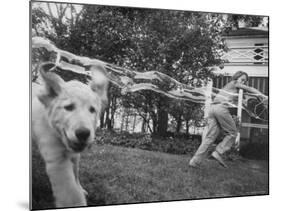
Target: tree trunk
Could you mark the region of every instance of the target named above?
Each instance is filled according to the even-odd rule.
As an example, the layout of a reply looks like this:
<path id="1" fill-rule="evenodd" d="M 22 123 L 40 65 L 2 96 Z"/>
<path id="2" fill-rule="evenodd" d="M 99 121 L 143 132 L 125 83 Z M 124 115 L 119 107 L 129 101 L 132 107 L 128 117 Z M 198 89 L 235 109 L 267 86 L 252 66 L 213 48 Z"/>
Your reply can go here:
<path id="1" fill-rule="evenodd" d="M 167 131 L 168 125 L 168 112 L 163 108 L 165 107 L 160 107 L 159 111 L 158 112 L 158 129 L 157 131 L 158 135 L 162 136 L 166 136 L 165 135 Z"/>
<path id="2" fill-rule="evenodd" d="M 181 119 L 182 115 L 179 115 L 179 116 L 176 121 L 177 123 L 176 129 L 176 133 L 179 133 L 182 125 L 182 117 Z"/>
<path id="3" fill-rule="evenodd" d="M 150 121 L 149 118 L 146 125 L 147 127 L 146 131 L 150 130 L 149 131 L 152 135 L 153 133 L 153 131 L 150 126 Z"/>
<path id="4" fill-rule="evenodd" d="M 155 134 L 157 133 L 158 129 L 158 124 L 157 120 L 156 115 L 155 113 L 151 113 L 152 125 L 153 129 L 152 127 L 152 133 Z"/>
<path id="5" fill-rule="evenodd" d="M 116 105 L 116 98 L 114 98 L 116 97 L 112 98 L 111 103 L 111 116 L 110 114 L 111 118 L 110 116 L 111 122 L 111 128 L 113 129 L 114 128 L 115 120 Z"/>
<path id="6" fill-rule="evenodd" d="M 124 128 L 124 122 L 125 116 L 125 112 L 123 112 L 122 115 L 121 126 L 121 130 L 120 128 L 121 132 L 122 132 Z"/>
<path id="7" fill-rule="evenodd" d="M 104 128 L 105 124 L 104 126 L 104 116 L 105 112 L 102 112 L 100 116 L 100 128 Z"/>
<path id="8" fill-rule="evenodd" d="M 142 124 L 142 130 L 141 128 L 142 133 L 145 133 L 146 131 L 146 120 L 144 118 Z"/>
<path id="9" fill-rule="evenodd" d="M 190 134 L 189 133 L 189 120 L 186 120 L 186 135 L 188 138 Z"/>
<path id="10" fill-rule="evenodd" d="M 111 114 L 110 117 L 111 115 L 110 120 L 110 125 L 111 127 L 109 128 L 113 129 L 114 127 L 114 117 L 115 111 L 114 113 L 112 108 L 111 110 Z"/>
<path id="11" fill-rule="evenodd" d="M 110 110 L 109 106 L 106 110 L 106 125 L 107 129 L 112 130 L 112 126 L 110 116 Z"/>
<path id="12" fill-rule="evenodd" d="M 128 132 L 129 128 L 128 130 L 129 124 L 129 115 L 127 111 L 126 113 L 126 118 L 125 125 L 125 129 L 128 133 L 129 131 Z"/>
<path id="13" fill-rule="evenodd" d="M 137 116 L 135 112 L 134 114 L 134 118 L 132 132 L 136 131 L 135 130 L 136 120 L 136 116 Z"/>

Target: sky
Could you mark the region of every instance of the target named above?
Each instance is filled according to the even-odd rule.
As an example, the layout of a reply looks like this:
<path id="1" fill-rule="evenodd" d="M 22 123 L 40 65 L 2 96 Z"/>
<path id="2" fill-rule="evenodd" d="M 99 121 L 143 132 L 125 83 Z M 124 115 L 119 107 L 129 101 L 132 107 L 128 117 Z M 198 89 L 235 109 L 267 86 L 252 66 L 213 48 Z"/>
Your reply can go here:
<path id="1" fill-rule="evenodd" d="M 64 7 L 68 4 L 63 3 L 59 4 L 61 3 L 54 3 L 38 2 L 33 2 L 32 4 L 32 8 L 36 8 L 39 7 L 41 8 L 49 14 L 49 9 L 47 5 L 49 4 L 52 14 L 56 17 L 58 17 L 58 13 L 57 10 L 58 12 L 56 5 L 62 5 L 64 9 Z M 77 12 L 80 12 L 82 8 L 82 5 L 76 4 L 72 4 L 75 8 Z M 71 12 L 70 8 L 67 8 L 65 14 L 66 17 L 69 18 L 71 17 Z"/>
<path id="2" fill-rule="evenodd" d="M 48 4 L 49 4 L 52 14 L 57 17 L 58 16 L 56 4 L 59 5 L 63 5 L 63 7 L 68 4 L 62 3 L 55 3 L 37 2 L 33 2 L 32 4 L 33 8 L 39 7 L 41 8 L 49 14 L 49 9 L 47 5 Z M 266 27 L 268 22 L 268 17 L 264 17 L 262 22 L 259 27 Z M 77 12 L 80 12 L 83 6 L 80 4 L 72 4 L 75 8 Z M 71 12 L 70 8 L 67 8 L 65 13 L 65 17 L 70 18 L 71 16 Z M 241 28 L 242 27 L 244 26 L 244 23 L 242 22 L 239 24 Z M 65 21 L 65 19 L 62 20 Z"/>

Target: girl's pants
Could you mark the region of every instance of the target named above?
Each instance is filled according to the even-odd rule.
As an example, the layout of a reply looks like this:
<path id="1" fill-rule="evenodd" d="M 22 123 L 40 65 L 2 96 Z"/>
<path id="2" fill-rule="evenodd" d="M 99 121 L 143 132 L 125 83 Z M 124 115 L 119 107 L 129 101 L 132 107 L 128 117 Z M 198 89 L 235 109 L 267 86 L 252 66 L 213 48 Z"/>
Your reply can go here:
<path id="1" fill-rule="evenodd" d="M 201 145 L 200 145 L 192 159 L 191 158 L 190 164 L 199 164 L 205 156 L 209 146 L 215 141 L 219 134 L 221 130 L 224 132 L 225 138 L 217 145 L 216 150 L 219 154 L 222 154 L 227 151 L 231 149 L 232 145 L 234 144 L 237 133 L 237 130 L 235 122 L 232 117 L 226 105 L 220 104 L 215 104 L 210 107 L 210 110 L 208 114 L 208 121 L 203 133 Z"/>

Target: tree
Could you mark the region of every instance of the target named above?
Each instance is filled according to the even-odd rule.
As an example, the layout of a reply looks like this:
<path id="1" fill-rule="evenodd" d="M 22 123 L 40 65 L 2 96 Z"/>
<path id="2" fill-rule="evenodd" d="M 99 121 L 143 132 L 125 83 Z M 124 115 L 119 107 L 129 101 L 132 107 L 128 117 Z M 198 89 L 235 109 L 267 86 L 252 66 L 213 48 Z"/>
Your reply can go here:
<path id="1" fill-rule="evenodd" d="M 257 27 L 263 23 L 264 18 L 263 16 L 245 15 L 232 14 L 228 14 L 227 17 L 227 19 L 225 23 L 226 25 L 226 29 L 229 28 L 236 28 L 236 29 L 240 28 L 240 23 L 243 23 L 244 27 Z"/>
<path id="2" fill-rule="evenodd" d="M 81 19 L 78 26 L 72 32 L 70 36 L 80 55 L 84 55 L 96 58 L 131 69 L 143 72 L 146 71 L 155 70 L 166 74 L 183 83 L 191 83 L 196 79 L 204 79 L 211 76 L 211 72 L 206 67 L 220 64 L 220 60 L 218 51 L 223 49 L 223 44 L 220 38 L 221 27 L 220 23 L 221 17 L 212 14 L 198 13 L 193 13 L 182 11 L 171 11 L 113 7 L 95 6 L 88 6 L 82 11 Z M 151 117 L 153 124 L 153 133 L 164 135 L 167 129 L 169 108 L 166 97 L 150 91 L 143 91 L 122 97 L 123 106 L 129 106 L 135 108 L 147 123 L 148 121 L 147 116 Z M 109 91 L 110 98 L 115 98 L 116 92 Z M 161 89 L 166 90 L 164 85 Z M 117 98 L 120 98 L 119 92 Z"/>
<path id="3" fill-rule="evenodd" d="M 222 17 L 211 17 L 211 14 L 201 14 L 179 11 L 163 11 L 137 10 L 133 12 L 136 21 L 132 24 L 139 30 L 134 32 L 133 41 L 134 44 L 131 50 L 132 54 L 128 55 L 131 64 L 135 64 L 134 68 L 140 71 L 155 70 L 162 72 L 183 83 L 189 84 L 198 79 L 205 79 L 211 76 L 211 72 L 206 67 L 220 64 L 219 54 L 216 50 L 222 50 L 224 46 L 220 38 L 221 27 L 219 24 Z M 168 115 L 169 111 L 168 98 L 156 93 L 147 92 L 141 96 L 145 102 L 142 105 L 137 99 L 141 98 L 138 93 L 134 93 L 135 98 L 132 98 L 132 104 L 143 109 L 139 109 L 144 113 L 149 112 L 153 122 L 153 132 L 164 136 L 167 129 Z M 166 87 L 161 87 L 164 91 Z M 180 112 L 178 108 L 180 117 Z"/>
<path id="4" fill-rule="evenodd" d="M 82 10 L 77 11 L 77 7 L 72 4 L 58 3 L 32 2 L 31 18 L 32 32 L 32 36 L 38 36 L 45 37 L 53 41 L 56 46 L 60 48 L 66 50 L 70 50 L 73 54 L 78 52 L 72 49 L 72 44 L 69 39 L 69 34 L 72 29 L 78 24 Z M 48 52 L 41 49 L 32 49 L 32 70 L 36 76 L 37 72 L 36 66 L 42 61 L 54 61 L 56 57 Z M 66 72 L 62 75 L 67 74 Z"/>
<path id="5" fill-rule="evenodd" d="M 41 8 L 33 8 L 32 15 L 32 26 L 38 35 L 51 39 L 58 47 L 78 55 L 99 59 L 126 68 L 142 72 L 154 70 L 166 74 L 182 83 L 200 87 L 207 78 L 211 77 L 212 73 L 208 67 L 221 64 L 220 56 L 225 47 L 220 36 L 224 27 L 223 22 L 225 21 L 222 15 L 210 13 L 199 13 L 183 11 L 154 10 L 148 9 L 114 7 L 91 5 L 83 6 L 79 11 L 69 4 L 61 4 L 55 3 L 56 16 L 48 5 L 45 10 Z M 182 120 L 189 121 L 193 109 L 201 108 L 201 105 L 171 100 L 163 95 L 147 90 L 122 95 L 119 88 L 111 86 L 108 93 L 109 97 L 109 105 L 104 114 L 105 118 L 101 118 L 102 126 L 112 127 L 117 106 L 121 105 L 125 107 L 134 109 L 147 125 L 152 121 L 151 132 L 165 135 L 168 125 L 168 113 L 178 119 L 177 131 L 181 126 Z M 166 90 L 169 84 L 161 85 L 161 89 Z"/>

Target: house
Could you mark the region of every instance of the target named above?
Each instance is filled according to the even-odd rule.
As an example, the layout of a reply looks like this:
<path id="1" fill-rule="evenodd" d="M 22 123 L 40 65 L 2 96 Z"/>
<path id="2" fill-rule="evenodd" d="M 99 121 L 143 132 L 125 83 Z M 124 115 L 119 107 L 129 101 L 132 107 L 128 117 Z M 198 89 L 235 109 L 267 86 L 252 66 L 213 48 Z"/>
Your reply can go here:
<path id="1" fill-rule="evenodd" d="M 222 58 L 225 62 L 223 68 L 218 68 L 214 71 L 218 76 L 214 80 L 214 87 L 221 88 L 228 82 L 229 82 L 232 75 L 239 70 L 245 71 L 249 76 L 248 85 L 257 89 L 268 96 L 269 92 L 269 67 L 268 63 L 269 53 L 268 49 L 269 43 L 269 33 L 268 28 L 256 27 L 250 28 L 240 28 L 235 30 L 231 30 L 223 34 L 224 39 L 228 50 L 223 56 Z M 244 127 L 242 127 L 241 138 L 248 139 L 255 142 L 258 138 L 267 139 L 268 137 L 268 122 L 251 118 L 243 112 L 242 118 L 242 122 L 244 122 Z"/>

